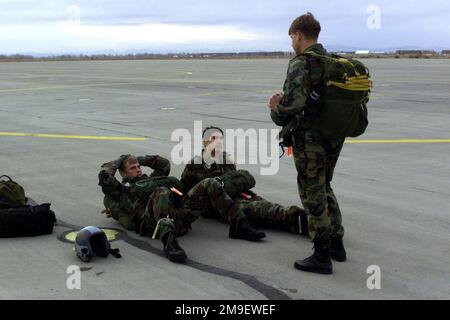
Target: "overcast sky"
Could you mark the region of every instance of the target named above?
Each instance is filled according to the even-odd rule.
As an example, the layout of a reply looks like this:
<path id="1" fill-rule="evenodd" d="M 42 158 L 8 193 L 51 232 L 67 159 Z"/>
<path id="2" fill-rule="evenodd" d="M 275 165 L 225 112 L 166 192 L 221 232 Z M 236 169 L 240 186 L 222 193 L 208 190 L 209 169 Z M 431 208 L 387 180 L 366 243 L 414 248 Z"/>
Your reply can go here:
<path id="1" fill-rule="evenodd" d="M 185 0 L 181 1 L 159 0 L 81 0 L 77 1 L 55 0 L 0 0 L 0 53 L 42 53 L 46 54 L 112 52 L 140 52 L 144 51 L 161 53 L 176 52 L 259 51 L 290 51 L 290 40 L 287 31 L 293 19 L 306 11 L 311 11 L 320 20 L 322 27 L 320 41 L 329 46 L 345 46 L 360 49 L 377 49 L 406 47 L 429 48 L 450 48 L 450 1 L 446 0 L 396 0 L 345 0 L 335 1 L 313 0 Z"/>

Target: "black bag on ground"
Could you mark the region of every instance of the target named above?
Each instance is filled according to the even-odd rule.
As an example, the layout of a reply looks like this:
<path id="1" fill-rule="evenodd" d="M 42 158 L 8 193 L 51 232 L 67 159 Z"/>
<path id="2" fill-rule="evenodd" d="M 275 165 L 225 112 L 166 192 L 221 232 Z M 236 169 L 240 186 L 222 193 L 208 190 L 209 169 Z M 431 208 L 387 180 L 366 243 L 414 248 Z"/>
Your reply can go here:
<path id="1" fill-rule="evenodd" d="M 50 203 L 44 203 L 46 204 L 4 208 L 0 208 L 0 238 L 13 237 L 38 236 L 38 235 L 51 234 L 56 220 L 54 212 L 50 208 Z"/>

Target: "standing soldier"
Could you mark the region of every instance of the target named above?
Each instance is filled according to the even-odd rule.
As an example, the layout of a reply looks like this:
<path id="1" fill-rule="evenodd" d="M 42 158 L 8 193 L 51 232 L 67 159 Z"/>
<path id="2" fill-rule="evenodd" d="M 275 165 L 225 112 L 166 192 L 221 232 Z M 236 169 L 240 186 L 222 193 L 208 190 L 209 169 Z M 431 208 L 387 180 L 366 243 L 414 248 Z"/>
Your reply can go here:
<path id="1" fill-rule="evenodd" d="M 298 173 L 297 180 L 300 197 L 308 216 L 309 235 L 314 243 L 314 253 L 310 257 L 295 262 L 295 268 L 306 271 L 324 274 L 332 274 L 332 258 L 337 261 L 346 261 L 346 254 L 342 240 L 344 232 L 340 210 L 336 198 L 330 185 L 335 167 L 344 142 L 344 138 L 334 139 L 325 138 L 320 132 L 321 108 L 319 94 L 311 89 L 314 83 L 320 83 L 324 71 L 320 63 L 313 65 L 304 54 L 306 50 L 318 56 L 326 56 L 327 52 L 318 41 L 318 37 L 321 30 L 320 24 L 310 12 L 294 19 L 290 27 L 289 32 L 296 55 L 289 63 L 287 74 L 282 93 L 275 93 L 269 100 L 269 106 L 271 110 L 271 117 L 275 124 L 284 127 L 279 137 L 283 136 L 283 132 L 290 132 L 284 139 L 292 139 L 293 152 L 296 169 Z"/>

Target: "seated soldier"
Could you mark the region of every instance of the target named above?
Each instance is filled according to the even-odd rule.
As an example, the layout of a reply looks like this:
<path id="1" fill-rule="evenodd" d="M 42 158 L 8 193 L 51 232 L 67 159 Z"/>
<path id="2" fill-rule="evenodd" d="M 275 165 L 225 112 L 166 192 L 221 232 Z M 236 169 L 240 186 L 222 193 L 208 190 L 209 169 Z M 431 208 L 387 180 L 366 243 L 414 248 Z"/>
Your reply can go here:
<path id="1" fill-rule="evenodd" d="M 130 154 L 103 165 L 99 175 L 99 183 L 105 195 L 105 205 L 107 214 L 118 220 L 126 229 L 133 229 L 141 234 L 160 238 L 164 245 L 164 251 L 169 260 L 179 262 L 186 260 L 186 253 L 179 245 L 176 237 L 186 234 L 195 220 L 200 216 L 203 209 L 207 207 L 228 218 L 231 223 L 229 237 L 253 241 L 257 241 L 263 238 L 265 234 L 252 228 L 249 224 L 238 203 L 228 196 L 220 182 L 214 179 L 206 179 L 197 184 L 185 196 L 181 191 L 183 187 L 177 178 L 167 176 L 170 170 L 169 161 L 158 156 L 135 157 Z M 140 164 L 151 167 L 155 170 L 151 176 L 143 175 Z M 124 182 L 120 183 L 114 176 L 118 168 Z"/>
<path id="2" fill-rule="evenodd" d="M 239 201 L 245 214 L 252 223 L 259 227 L 265 227 L 284 230 L 289 232 L 298 233 L 308 236 L 307 219 L 306 214 L 304 210 L 296 206 L 285 207 L 268 201 L 259 196 L 250 190 L 246 190 L 243 194 L 239 194 L 234 199 Z M 223 148 L 223 131 L 217 127 L 208 127 L 203 132 L 203 148 L 201 156 L 197 156 L 192 159 L 191 163 L 186 165 L 181 177 L 181 181 L 185 190 L 189 190 L 200 181 L 206 178 L 219 177 L 225 174 L 236 171 L 236 166 L 231 158 Z M 227 222 L 224 216 L 214 216 L 222 222 Z M 210 214 L 215 211 L 205 211 Z"/>

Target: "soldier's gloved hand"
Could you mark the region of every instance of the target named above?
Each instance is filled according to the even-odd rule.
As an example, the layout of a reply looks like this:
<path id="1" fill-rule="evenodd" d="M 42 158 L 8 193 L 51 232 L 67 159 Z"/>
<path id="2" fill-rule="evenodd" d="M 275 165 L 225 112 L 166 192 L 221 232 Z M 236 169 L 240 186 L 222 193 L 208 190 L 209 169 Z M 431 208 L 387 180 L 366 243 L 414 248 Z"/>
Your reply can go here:
<path id="1" fill-rule="evenodd" d="M 140 165 L 143 166 L 147 165 L 157 158 L 157 156 L 151 156 L 148 155 L 144 156 L 138 156 L 137 158 L 139 162 Z"/>
<path id="2" fill-rule="evenodd" d="M 147 157 L 150 157 L 148 156 L 138 156 L 137 158 L 140 165 L 145 165 L 146 163 Z"/>
<path id="3" fill-rule="evenodd" d="M 130 156 L 129 154 L 127 155 L 121 155 L 120 158 L 115 161 L 115 163 L 118 168 L 121 167 L 122 164 L 125 159 Z"/>
<path id="4" fill-rule="evenodd" d="M 99 183 L 100 185 L 105 183 L 109 178 L 110 177 L 109 173 L 105 170 L 101 170 L 98 175 L 99 181 Z"/>

